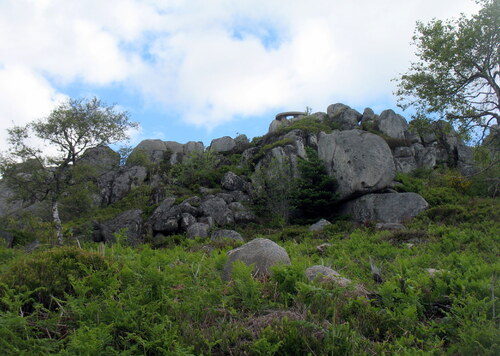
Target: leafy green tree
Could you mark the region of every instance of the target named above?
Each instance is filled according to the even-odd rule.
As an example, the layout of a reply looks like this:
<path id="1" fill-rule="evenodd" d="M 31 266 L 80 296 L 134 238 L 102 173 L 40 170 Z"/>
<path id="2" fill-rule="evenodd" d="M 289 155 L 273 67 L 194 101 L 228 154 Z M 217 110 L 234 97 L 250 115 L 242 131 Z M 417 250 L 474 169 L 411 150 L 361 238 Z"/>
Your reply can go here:
<path id="1" fill-rule="evenodd" d="M 418 60 L 411 64 L 409 71 L 399 79 L 397 93 L 399 106 L 404 109 L 411 107 L 416 109 L 415 118 L 425 120 L 430 115 L 436 115 L 440 118 L 448 120 L 462 132 L 474 137 L 474 132 L 482 132 L 477 141 L 481 141 L 492 127 L 498 124 L 500 115 L 500 0 L 477 0 L 483 6 L 478 13 L 469 18 L 463 15 L 457 19 L 445 21 L 435 19 L 426 24 L 418 21 L 413 39 Z"/>
<path id="2" fill-rule="evenodd" d="M 294 194 L 294 205 L 298 211 L 298 215 L 303 219 L 309 220 L 320 217 L 325 217 L 332 213 L 334 207 L 338 199 L 338 195 L 335 193 L 338 185 L 334 178 L 329 176 L 323 163 L 318 156 L 317 152 L 311 148 L 306 148 L 308 159 L 300 159 L 298 165 L 300 176 L 295 182 L 296 186 Z"/>
<path id="3" fill-rule="evenodd" d="M 0 172 L 4 181 L 16 194 L 16 198 L 29 203 L 49 201 L 52 207 L 52 216 L 56 226 L 58 243 L 63 244 L 63 239 L 58 204 L 69 185 L 74 183 L 73 167 L 81 155 L 86 149 L 127 139 L 127 130 L 136 127 L 137 123 L 131 122 L 128 113 L 116 110 L 115 106 L 107 106 L 95 97 L 89 100 L 77 100 L 71 99 L 61 104 L 46 117 L 23 126 L 18 126 L 8 129 L 10 150 L 2 156 L 0 162 Z M 43 147 L 38 146 L 33 143 L 33 137 L 43 142 Z M 47 152 L 50 146 L 58 152 L 52 155 Z"/>

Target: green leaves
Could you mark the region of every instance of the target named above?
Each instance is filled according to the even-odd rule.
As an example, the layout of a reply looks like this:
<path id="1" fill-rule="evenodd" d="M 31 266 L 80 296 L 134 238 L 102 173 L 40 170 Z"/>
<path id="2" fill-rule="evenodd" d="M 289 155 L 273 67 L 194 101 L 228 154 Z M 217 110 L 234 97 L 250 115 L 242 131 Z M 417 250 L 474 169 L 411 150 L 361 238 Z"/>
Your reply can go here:
<path id="1" fill-rule="evenodd" d="M 468 18 L 463 15 L 457 19 L 448 21 L 434 20 L 426 24 L 418 21 L 413 39 L 419 61 L 412 63 L 408 72 L 402 75 L 398 81 L 398 88 L 395 93 L 398 97 L 398 105 L 404 109 L 412 107 L 416 110 L 416 117 L 424 117 L 428 115 L 436 115 L 451 122 L 463 132 L 470 131 L 476 127 L 480 128 L 481 134 L 477 140 L 482 140 L 487 129 L 499 122 L 500 116 L 500 49 L 500 0 L 483 0 L 483 7 L 478 14 Z"/>

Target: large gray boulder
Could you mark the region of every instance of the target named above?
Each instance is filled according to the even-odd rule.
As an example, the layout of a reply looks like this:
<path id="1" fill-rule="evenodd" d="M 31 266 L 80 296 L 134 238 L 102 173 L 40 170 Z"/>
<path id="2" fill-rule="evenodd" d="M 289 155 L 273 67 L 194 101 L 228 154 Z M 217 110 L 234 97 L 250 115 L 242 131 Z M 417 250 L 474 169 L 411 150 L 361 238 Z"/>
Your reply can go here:
<path id="1" fill-rule="evenodd" d="M 221 184 L 224 189 L 231 191 L 247 191 L 248 189 L 248 183 L 242 178 L 234 173 L 230 171 L 228 171 L 223 177 L 221 181 Z"/>
<path id="2" fill-rule="evenodd" d="M 86 150 L 78 161 L 78 164 L 83 164 L 92 168 L 96 170 L 96 173 L 100 173 L 118 169 L 120 162 L 120 155 L 116 152 L 107 146 L 106 145 L 90 148 Z"/>
<path id="3" fill-rule="evenodd" d="M 388 193 L 384 194 L 369 194 L 348 202 L 343 205 L 341 211 L 344 214 L 350 215 L 356 222 L 365 223 L 371 221 L 376 221 L 386 223 L 401 223 L 413 218 L 428 207 L 428 203 L 419 194 L 413 193 Z"/>
<path id="4" fill-rule="evenodd" d="M 216 230 L 218 231 L 214 231 L 211 235 L 211 240 L 215 241 L 220 240 L 226 239 L 238 241 L 244 241 L 241 235 L 237 232 L 233 230 Z"/>
<path id="5" fill-rule="evenodd" d="M 250 146 L 250 142 L 247 136 L 243 134 L 242 134 L 240 135 L 239 135 L 234 139 L 235 143 L 236 144 L 234 149 L 236 153 L 241 153 L 246 150 Z"/>
<path id="6" fill-rule="evenodd" d="M 407 131 L 408 126 L 406 120 L 400 115 L 396 114 L 393 110 L 389 109 L 382 112 L 376 120 L 378 128 L 381 132 L 390 137 L 400 139 L 405 139 L 405 131 Z"/>
<path id="7" fill-rule="evenodd" d="M 325 163 L 327 171 L 330 175 L 336 179 L 339 185 L 338 192 L 341 199 L 346 199 L 358 195 L 366 194 L 372 192 L 383 189 L 390 185 L 395 176 L 395 167 L 392 154 L 390 149 L 386 142 L 380 137 L 374 134 L 360 130 L 349 130 L 345 131 L 335 131 L 329 134 L 320 133 L 318 144 L 318 154 L 321 160 Z"/>
<path id="8" fill-rule="evenodd" d="M 234 223 L 234 217 L 233 212 L 229 209 L 228 205 L 225 200 L 219 197 L 210 197 L 200 204 L 200 210 L 204 216 L 212 217 L 214 221 L 217 225 L 222 226 Z"/>
<path id="9" fill-rule="evenodd" d="M 323 231 L 326 226 L 331 225 L 331 223 L 325 219 L 320 219 L 320 220 L 313 224 L 309 227 L 309 231 Z"/>
<path id="10" fill-rule="evenodd" d="M 236 141 L 230 137 L 229 136 L 226 136 L 212 140 L 211 144 L 209 149 L 221 153 L 230 152 L 234 150 L 236 146 Z"/>
<path id="11" fill-rule="evenodd" d="M 234 215 L 234 219 L 236 223 L 245 223 L 254 222 L 258 221 L 256 216 L 250 209 L 245 206 L 240 202 L 236 201 L 229 204 L 229 208 L 230 208 Z"/>
<path id="12" fill-rule="evenodd" d="M 239 247 L 228 252 L 228 260 L 224 268 L 222 278 L 229 281 L 231 277 L 232 266 L 235 261 L 241 261 L 247 265 L 254 265 L 253 274 L 257 277 L 268 276 L 271 272 L 270 268 L 275 265 L 280 264 L 291 264 L 290 259 L 285 249 L 269 239 L 257 238 Z"/>
<path id="13" fill-rule="evenodd" d="M 94 232 L 94 241 L 101 241 L 115 243 L 118 235 L 126 240 L 120 242 L 125 242 L 132 246 L 136 246 L 142 242 L 143 224 L 142 211 L 137 209 L 133 210 L 125 211 L 113 219 L 107 221 L 97 225 Z"/>
<path id="14" fill-rule="evenodd" d="M 397 172 L 405 173 L 409 173 L 413 171 L 418 168 L 418 166 L 415 157 L 415 151 L 413 147 L 402 146 L 400 147 L 395 147 L 393 150 L 393 154 L 395 166 Z"/>
<path id="15" fill-rule="evenodd" d="M 414 143 L 412 147 L 414 151 L 414 155 L 417 167 L 418 168 L 434 168 L 436 164 L 437 158 L 437 150 L 435 145 L 426 147 L 419 143 Z"/>
<path id="16" fill-rule="evenodd" d="M 141 166 L 134 166 L 132 167 L 125 168 L 117 172 L 114 176 L 112 183 L 111 193 L 109 198 L 109 202 L 113 203 L 121 199 L 127 195 L 130 191 L 132 189 L 139 186 L 146 180 L 147 176 L 147 171 L 145 167 Z"/>
<path id="17" fill-rule="evenodd" d="M 346 105 L 339 103 L 328 106 L 327 111 L 328 118 L 334 122 L 339 124 L 341 130 L 350 130 L 358 127 L 358 124 L 362 117 L 360 113 Z"/>
<path id="18" fill-rule="evenodd" d="M 156 139 L 148 139 L 142 141 L 134 148 L 129 157 L 134 157 L 137 153 L 143 152 L 149 160 L 154 163 L 159 163 L 164 159 L 164 155 L 167 150 L 165 144 L 162 140 Z"/>
<path id="19" fill-rule="evenodd" d="M 375 122 L 378 117 L 371 108 L 365 108 L 362 116 L 361 121 L 364 125 L 364 123 Z"/>
<path id="20" fill-rule="evenodd" d="M 179 228 L 179 221 L 181 217 L 182 211 L 180 207 L 174 205 L 176 200 L 174 197 L 169 197 L 162 202 L 155 210 L 149 219 L 149 223 L 154 233 L 171 233 L 176 232 Z"/>
<path id="21" fill-rule="evenodd" d="M 271 123 L 269 127 L 268 132 L 271 133 L 278 131 L 280 129 L 290 125 L 291 123 L 289 120 L 285 119 L 278 120 L 274 119 Z"/>
<path id="22" fill-rule="evenodd" d="M 210 227 L 208 224 L 202 223 L 196 223 L 188 227 L 187 232 L 187 237 L 191 239 L 193 239 L 197 237 L 204 238 L 208 237 L 208 234 Z"/>

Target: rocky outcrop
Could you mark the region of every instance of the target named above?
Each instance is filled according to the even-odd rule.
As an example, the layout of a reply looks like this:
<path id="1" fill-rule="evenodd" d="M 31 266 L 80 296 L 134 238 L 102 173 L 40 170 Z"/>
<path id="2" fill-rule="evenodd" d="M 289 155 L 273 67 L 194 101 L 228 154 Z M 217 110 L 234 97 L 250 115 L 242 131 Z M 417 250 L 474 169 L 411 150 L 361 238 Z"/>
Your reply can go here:
<path id="1" fill-rule="evenodd" d="M 339 185 L 338 192 L 341 199 L 345 199 L 355 196 L 370 193 L 384 188 L 390 185 L 395 176 L 395 168 L 391 150 L 385 141 L 380 137 L 371 133 L 360 130 L 350 130 L 346 131 L 335 131 L 330 134 L 321 133 L 319 137 L 318 146 L 318 152 L 319 156 L 325 163 L 328 173 L 336 179 Z"/>
<path id="2" fill-rule="evenodd" d="M 144 153 L 151 162 L 158 164 L 163 161 L 167 161 L 172 164 L 176 164 L 181 162 L 183 157 L 193 152 L 204 152 L 204 146 L 202 142 L 191 141 L 185 144 L 183 144 L 173 141 L 164 141 L 157 139 L 148 139 L 140 142 L 133 150 L 129 157 L 132 159 L 136 154 Z"/>
<path id="3" fill-rule="evenodd" d="M 415 193 L 388 193 L 384 194 L 369 194 L 345 203 L 342 207 L 341 213 L 350 215 L 352 219 L 363 224 L 370 221 L 376 221 L 386 223 L 401 223 L 414 217 L 427 208 L 428 204 L 421 196 Z"/>
<path id="4" fill-rule="evenodd" d="M 115 218 L 102 223 L 94 223 L 93 241 L 100 242 L 115 243 L 117 239 L 117 236 L 126 239 L 120 243 L 127 243 L 128 245 L 135 246 L 142 242 L 143 242 L 143 227 L 142 210 L 130 210 L 122 213 Z"/>
<path id="5" fill-rule="evenodd" d="M 223 271 L 223 279 L 227 280 L 231 279 L 232 264 L 236 261 L 241 261 L 247 265 L 254 265 L 253 274 L 257 277 L 268 276 L 271 271 L 271 267 L 278 264 L 290 264 L 290 259 L 285 249 L 270 240 L 261 238 L 257 238 L 239 247 L 228 252 L 228 261 L 227 261 Z"/>

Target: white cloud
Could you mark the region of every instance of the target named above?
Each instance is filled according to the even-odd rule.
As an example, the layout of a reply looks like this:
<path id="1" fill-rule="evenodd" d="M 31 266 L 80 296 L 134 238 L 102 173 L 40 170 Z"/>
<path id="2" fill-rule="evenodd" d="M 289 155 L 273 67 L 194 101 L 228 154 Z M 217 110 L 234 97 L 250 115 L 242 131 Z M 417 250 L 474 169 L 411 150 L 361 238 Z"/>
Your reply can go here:
<path id="1" fill-rule="evenodd" d="M 196 125 L 211 128 L 240 116 L 258 115 L 272 109 L 303 109 L 307 105 L 317 110 L 325 110 L 328 104 L 340 101 L 355 106 L 390 96 L 392 91 L 390 80 L 408 67 L 412 54 L 409 44 L 416 20 L 428 21 L 431 17 L 446 18 L 477 9 L 472 0 L 378 0 L 334 0 L 256 0 L 250 1 L 206 0 L 98 0 L 76 1 L 54 0 L 3 0 L 0 4 L 0 117 L 3 128 L 11 120 L 24 123 L 51 109 L 59 95 L 54 85 L 80 82 L 103 87 L 117 82 L 140 92 L 147 101 L 151 100 L 179 113 L 182 119 Z"/>

